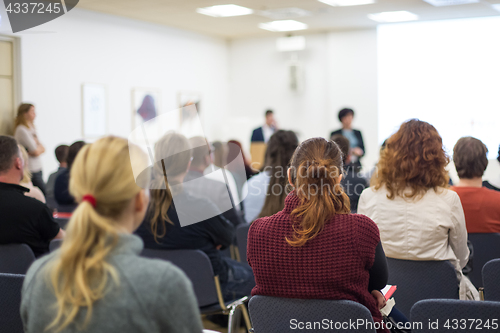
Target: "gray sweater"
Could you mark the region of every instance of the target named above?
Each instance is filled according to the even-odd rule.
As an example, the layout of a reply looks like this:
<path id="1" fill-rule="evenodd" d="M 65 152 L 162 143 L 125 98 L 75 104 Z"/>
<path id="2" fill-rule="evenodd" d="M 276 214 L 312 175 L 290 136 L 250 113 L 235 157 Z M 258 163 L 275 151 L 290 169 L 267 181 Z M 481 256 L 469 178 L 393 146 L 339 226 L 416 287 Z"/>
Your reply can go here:
<path id="1" fill-rule="evenodd" d="M 193 333 L 202 331 L 202 323 L 191 283 L 182 271 L 170 263 L 165 261 L 142 258 L 139 254 L 143 248 L 142 240 L 136 236 L 128 234 L 121 234 L 118 245 L 109 256 L 108 260 L 119 272 L 120 283 L 118 287 L 110 280 L 111 287 L 105 297 L 94 303 L 91 320 L 84 332 L 101 333 L 137 333 L 141 332 L 148 333 L 162 332 L 175 333 Z M 42 333 L 55 317 L 57 311 L 53 306 L 56 302 L 48 276 L 48 271 L 44 268 L 45 264 L 58 256 L 59 250 L 36 261 L 29 270 L 24 281 L 22 292 L 21 315 L 26 333 Z M 64 329 L 62 333 L 83 332 L 77 328 L 85 319 L 86 309 L 81 309 L 74 322 Z"/>

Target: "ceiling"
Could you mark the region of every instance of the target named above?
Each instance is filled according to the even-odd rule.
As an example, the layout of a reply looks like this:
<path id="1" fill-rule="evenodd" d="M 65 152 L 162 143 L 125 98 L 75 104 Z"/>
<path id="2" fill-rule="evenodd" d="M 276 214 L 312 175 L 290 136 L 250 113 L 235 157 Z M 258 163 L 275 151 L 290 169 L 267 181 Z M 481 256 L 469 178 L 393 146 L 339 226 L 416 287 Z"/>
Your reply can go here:
<path id="1" fill-rule="evenodd" d="M 378 24 L 367 18 L 367 14 L 386 11 L 405 10 L 418 14 L 421 21 L 473 17 L 496 16 L 500 13 L 492 8 L 489 4 L 500 4 L 500 0 L 482 0 L 478 3 L 441 7 L 435 7 L 421 0 L 379 0 L 376 4 L 346 7 L 333 7 L 322 3 L 316 0 L 80 0 L 77 7 L 84 9 L 160 24 L 229 39 L 257 36 L 281 36 L 287 33 L 271 32 L 258 28 L 258 24 L 274 20 L 259 14 L 261 11 L 294 7 L 309 11 L 312 15 L 298 18 L 289 17 L 310 25 L 308 29 L 299 34 L 333 31 L 351 30 L 373 28 Z M 223 4 L 234 4 L 254 9 L 254 14 L 245 16 L 218 18 L 203 15 L 196 12 L 197 8 Z"/>

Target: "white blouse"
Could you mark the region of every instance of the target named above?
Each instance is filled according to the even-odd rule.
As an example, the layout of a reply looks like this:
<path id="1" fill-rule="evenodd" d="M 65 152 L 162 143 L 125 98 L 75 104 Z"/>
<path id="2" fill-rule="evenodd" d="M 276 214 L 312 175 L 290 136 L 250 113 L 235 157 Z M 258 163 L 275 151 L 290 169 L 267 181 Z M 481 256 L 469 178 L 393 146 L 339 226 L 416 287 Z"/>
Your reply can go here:
<path id="1" fill-rule="evenodd" d="M 458 194 L 452 191 L 441 187 L 437 192 L 432 189 L 428 190 L 420 199 L 405 199 L 397 196 L 392 200 L 387 198 L 388 191 L 383 187 L 376 191 L 371 187 L 364 190 L 359 200 L 358 213 L 368 216 L 378 225 L 382 244 L 387 257 L 408 260 L 449 260 L 455 267 L 458 274 L 468 261 L 469 251 L 467 244 L 467 233 L 463 209 Z"/>

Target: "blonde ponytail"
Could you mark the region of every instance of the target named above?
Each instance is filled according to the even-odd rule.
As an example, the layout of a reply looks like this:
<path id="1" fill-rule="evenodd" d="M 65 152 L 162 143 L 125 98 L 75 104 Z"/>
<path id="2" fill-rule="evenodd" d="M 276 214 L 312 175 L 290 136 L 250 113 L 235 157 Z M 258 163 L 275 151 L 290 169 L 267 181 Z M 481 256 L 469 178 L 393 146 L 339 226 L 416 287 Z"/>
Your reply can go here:
<path id="1" fill-rule="evenodd" d="M 118 226 L 116 221 L 141 189 L 136 185 L 133 175 L 130 158 L 128 143 L 124 138 L 106 137 L 82 148 L 76 158 L 71 170 L 70 183 L 70 192 L 80 204 L 73 214 L 68 224 L 65 238 L 61 247 L 59 256 L 48 266 L 50 280 L 55 292 L 57 315 L 46 329 L 60 332 L 74 321 L 81 308 L 86 308 L 87 312 L 83 323 L 76 323 L 78 329 L 83 329 L 90 322 L 94 302 L 104 297 L 110 286 L 109 282 L 110 278 L 115 285 L 119 285 L 119 275 L 115 268 L 105 260 L 118 243 Z M 93 203 L 82 199 L 86 194 L 95 197 L 95 208 Z"/>

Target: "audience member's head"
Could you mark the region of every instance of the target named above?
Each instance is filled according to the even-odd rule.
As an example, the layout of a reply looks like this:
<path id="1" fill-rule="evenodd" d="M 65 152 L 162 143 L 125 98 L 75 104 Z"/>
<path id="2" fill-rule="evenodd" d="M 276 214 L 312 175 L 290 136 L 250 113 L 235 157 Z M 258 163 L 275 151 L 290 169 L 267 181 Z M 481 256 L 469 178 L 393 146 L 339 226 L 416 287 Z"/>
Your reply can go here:
<path id="1" fill-rule="evenodd" d="M 322 229 L 325 222 L 336 214 L 350 214 L 350 202 L 348 196 L 344 193 L 340 184 L 343 168 L 342 153 L 336 142 L 328 141 L 323 138 L 313 138 L 305 141 L 298 146 L 291 160 L 291 167 L 288 172 L 290 184 L 295 188 L 295 192 L 301 203 L 298 207 L 293 210 L 291 215 L 300 221 L 301 228 L 297 228 L 292 240 L 287 238 L 287 242 L 293 246 L 302 246 L 309 240 L 313 239 Z"/>
<path id="2" fill-rule="evenodd" d="M 227 145 L 228 149 L 227 160 L 228 167 L 231 168 L 230 163 L 231 161 L 235 160 L 238 156 L 240 153 L 242 157 L 245 165 L 245 166 L 249 166 L 250 163 L 248 161 L 243 151 L 243 150 L 242 146 L 240 142 L 236 140 L 230 140 Z"/>
<path id="3" fill-rule="evenodd" d="M 270 173 L 270 178 L 265 200 L 264 205 L 258 217 L 270 216 L 280 211 L 284 208 L 285 199 L 288 193 L 285 189 L 288 181 L 286 172 L 293 154 L 298 145 L 298 139 L 296 135 L 293 131 L 278 130 L 271 136 L 267 146 L 265 158 L 265 164 L 264 171 Z"/>
<path id="4" fill-rule="evenodd" d="M 344 128 L 350 128 L 351 126 L 354 115 L 354 111 L 352 109 L 348 108 L 343 108 L 345 109 L 340 110 L 338 114 L 338 118 L 341 123 L 342 123 Z"/>
<path id="5" fill-rule="evenodd" d="M 18 145 L 17 141 L 13 137 L 9 136 L 0 136 L 0 175 L 1 179 L 0 182 L 19 184 L 23 178 L 24 174 L 24 165 L 25 163 Z"/>
<path id="6" fill-rule="evenodd" d="M 56 158 L 62 168 L 67 166 L 67 161 L 69 149 L 69 146 L 65 145 L 59 145 L 55 150 L 55 154 Z"/>
<path id="7" fill-rule="evenodd" d="M 21 183 L 27 184 L 31 182 L 32 173 L 31 172 L 29 168 L 28 163 L 24 163 L 23 176 L 23 180 L 22 178 Z M 20 145 L 18 145 L 18 147 L 22 155 L 22 157 L 24 161 L 28 161 L 28 154 L 25 148 Z"/>
<path id="8" fill-rule="evenodd" d="M 92 318 L 92 305 L 104 296 L 110 279 L 117 283 L 119 274 L 116 268 L 105 259 L 117 244 L 118 233 L 131 233 L 142 223 L 148 204 L 148 195 L 136 185 L 131 164 L 128 141 L 122 138 L 106 137 L 84 147 L 73 163 L 70 184 L 71 193 L 79 204 L 68 224 L 67 232 L 59 254 L 49 267 L 51 282 L 55 292 L 57 315 L 46 330 L 61 330 L 80 318 L 85 320 L 83 326 Z M 83 317 L 78 317 L 80 308 L 85 308 L 87 314 Z"/>
<path id="9" fill-rule="evenodd" d="M 410 198 L 425 194 L 427 190 L 432 188 L 436 190 L 440 187 L 447 187 L 449 178 L 448 174 L 445 168 L 450 161 L 443 147 L 442 139 L 435 128 L 428 123 L 416 119 L 412 119 L 403 123 L 398 131 L 387 140 L 385 149 L 382 150 L 377 172 L 372 176 L 372 184 L 376 190 L 385 185 L 388 192 L 388 198 L 393 200 L 395 196 Z"/>
<path id="10" fill-rule="evenodd" d="M 271 109 L 267 110 L 266 110 L 265 114 L 266 124 L 269 126 L 274 126 L 275 124 L 274 114 L 273 110 L 269 110 Z"/>
<path id="11" fill-rule="evenodd" d="M 154 164 L 151 185 L 151 195 L 150 210 L 147 214 L 151 224 L 151 229 L 155 238 L 165 236 L 165 221 L 171 222 L 167 214 L 173 200 L 172 191 L 171 186 L 181 184 L 186 176 L 192 157 L 192 151 L 188 139 L 182 135 L 174 132 L 169 132 L 159 139 L 154 148 L 156 158 L 163 157 L 162 162 L 158 162 Z M 159 224 L 160 222 L 161 231 L 159 231 Z"/>
<path id="12" fill-rule="evenodd" d="M 216 141 L 212 143 L 213 149 L 213 164 L 218 167 L 221 168 L 225 166 L 226 165 L 227 155 L 227 146 L 226 144 L 219 141 Z"/>
<path id="13" fill-rule="evenodd" d="M 462 137 L 456 143 L 453 150 L 453 159 L 459 178 L 464 179 L 482 178 L 488 164 L 487 154 L 488 150 L 484 144 L 478 139 L 471 137 Z"/>
<path id="14" fill-rule="evenodd" d="M 211 151 L 209 146 L 205 138 L 200 136 L 196 136 L 198 137 L 193 137 L 189 139 L 190 146 L 192 147 L 192 154 L 191 169 L 198 170 L 202 172 L 212 163 L 211 158 Z"/>
<path id="15" fill-rule="evenodd" d="M 345 167 L 349 164 L 350 160 L 350 143 L 348 139 L 344 136 L 340 134 L 339 134 L 332 136 L 331 140 L 335 142 L 339 147 L 342 153 L 342 158 L 344 167 Z"/>
<path id="16" fill-rule="evenodd" d="M 72 167 L 72 165 L 76 158 L 79 151 L 87 144 L 83 141 L 76 141 L 68 148 L 67 161 L 68 168 L 71 169 Z"/>
<path id="17" fill-rule="evenodd" d="M 20 126 L 18 125 L 23 125 L 27 127 L 31 127 L 33 123 L 36 116 L 34 104 L 24 103 L 18 107 L 17 115 L 15 121 L 15 127 Z"/>

